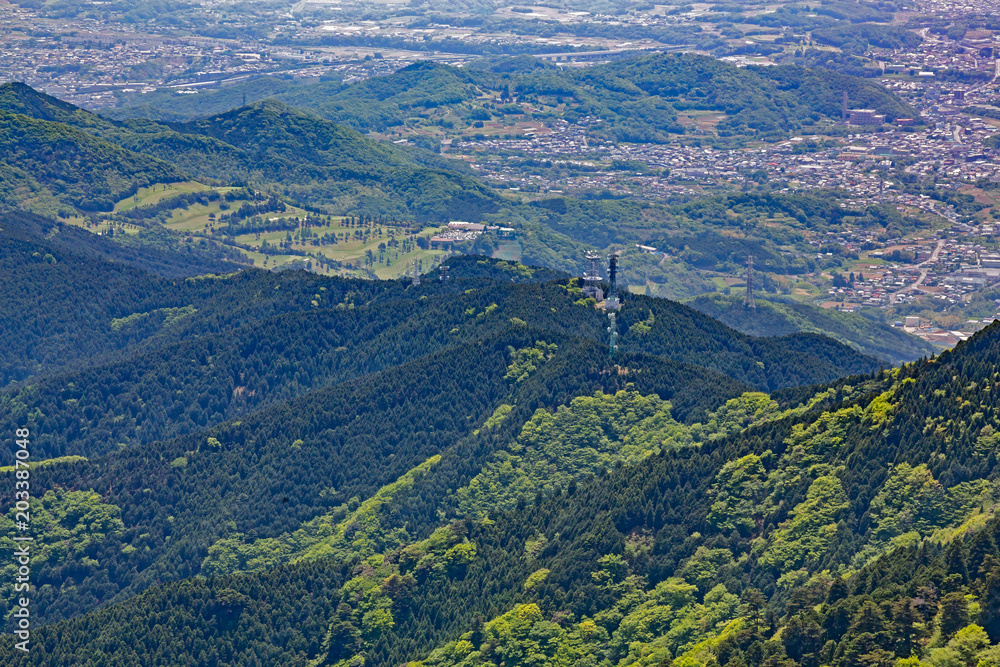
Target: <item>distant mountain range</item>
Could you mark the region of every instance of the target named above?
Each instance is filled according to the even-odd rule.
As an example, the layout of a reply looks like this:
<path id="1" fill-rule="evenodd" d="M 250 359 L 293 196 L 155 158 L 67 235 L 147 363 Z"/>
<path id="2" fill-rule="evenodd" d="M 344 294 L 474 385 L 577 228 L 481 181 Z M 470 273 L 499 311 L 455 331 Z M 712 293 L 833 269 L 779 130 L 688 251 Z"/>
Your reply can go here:
<path id="1" fill-rule="evenodd" d="M 876 109 L 891 118 L 919 116 L 916 111 L 877 83 L 824 70 L 789 66 L 740 68 L 707 56 L 659 54 L 580 69 L 561 69 L 529 56 L 478 61 L 464 68 L 419 62 L 396 73 L 351 84 L 327 82 L 305 84 L 268 78 L 183 96 L 165 90 L 126 99 L 126 105 L 101 112 L 111 118 L 145 117 L 160 120 L 186 120 L 223 112 L 239 105 L 243 95 L 250 100 L 274 98 L 360 130 L 385 132 L 402 127 L 407 118 L 420 117 L 433 124 L 445 119 L 456 129 L 475 132 L 474 122 L 523 117 L 526 112 L 539 121 L 561 118 L 573 123 L 585 116 L 594 120 L 587 130 L 595 137 L 614 141 L 669 142 L 691 130 L 678 121 L 679 113 L 713 111 L 724 115 L 714 129 L 723 137 L 776 137 L 825 119 L 840 119 L 843 92 L 847 92 L 853 106 Z"/>
<path id="2" fill-rule="evenodd" d="M 822 309 L 789 300 L 756 299 L 756 309 L 748 310 L 743 304 L 743 297 L 713 294 L 700 296 L 684 301 L 687 305 L 744 333 L 754 336 L 778 336 L 805 331 L 825 334 L 864 353 L 897 365 L 924 356 L 930 356 L 940 351 L 921 339 L 868 318 L 862 313 L 850 313 Z"/>

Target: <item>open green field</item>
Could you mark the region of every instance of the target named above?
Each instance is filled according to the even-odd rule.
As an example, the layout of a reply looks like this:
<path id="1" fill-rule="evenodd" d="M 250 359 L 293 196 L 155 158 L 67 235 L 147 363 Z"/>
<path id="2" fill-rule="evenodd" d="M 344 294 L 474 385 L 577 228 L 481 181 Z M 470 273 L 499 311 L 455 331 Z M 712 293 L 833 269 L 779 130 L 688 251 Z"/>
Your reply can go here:
<path id="1" fill-rule="evenodd" d="M 241 199 L 231 202 L 215 201 L 208 204 L 190 204 L 187 209 L 176 209 L 164 226 L 170 229 L 185 232 L 203 232 L 216 222 L 211 216 L 218 216 L 223 213 L 235 211 L 250 200 Z M 307 211 L 289 205 L 285 212 L 275 212 L 264 215 L 268 218 L 306 217 Z M 218 188 L 219 193 L 223 193 L 234 188 Z M 228 210 L 221 209 L 223 204 L 228 205 Z"/>
<path id="2" fill-rule="evenodd" d="M 803 280 L 799 280 L 792 285 L 791 296 L 797 300 L 809 302 L 820 294 L 820 289 L 808 281 Z"/>
<path id="3" fill-rule="evenodd" d="M 236 211 L 249 200 L 240 199 L 228 202 L 221 198 L 207 204 L 195 203 L 172 211 L 164 226 L 175 232 L 208 236 L 224 244 L 235 242 L 236 247 L 250 258 L 255 266 L 274 270 L 293 263 L 307 264 L 312 271 L 327 274 L 338 273 L 345 275 L 376 276 L 383 279 L 396 278 L 411 272 L 414 260 L 418 262 L 422 272 L 427 272 L 449 254 L 445 251 L 420 248 L 416 237 L 430 238 L 443 228 L 426 228 L 414 235 L 404 228 L 383 225 L 353 226 L 343 217 L 323 216 L 324 224 L 288 229 L 243 233 L 230 240 L 223 236 L 225 224 L 217 221 L 222 215 Z M 213 188 L 194 181 L 174 184 L 160 184 L 140 190 L 136 195 L 117 203 L 113 211 L 121 212 L 140 206 L 152 205 L 168 197 L 186 193 L 214 190 L 222 194 L 232 191 L 231 187 Z M 305 219 L 310 215 L 307 211 L 286 203 L 286 211 L 267 213 L 257 216 L 270 221 L 291 218 Z M 81 218 L 72 222 L 95 233 L 106 233 L 110 225 L 106 220 L 92 228 L 87 219 Z M 339 270 L 330 268 L 298 252 L 322 256 L 343 265 Z M 134 234 L 142 227 L 126 224 L 116 226 L 116 231 Z"/>
<path id="4" fill-rule="evenodd" d="M 520 261 L 522 250 L 520 242 L 515 241 L 500 244 L 497 249 L 493 254 L 493 258 L 498 259 L 502 259 L 508 261 Z"/>
<path id="5" fill-rule="evenodd" d="M 390 227 L 356 228 L 343 226 L 343 220 L 338 218 L 330 224 L 310 227 L 308 236 L 304 238 L 296 232 L 276 231 L 257 234 L 244 234 L 235 238 L 237 242 L 259 251 L 265 242 L 270 246 L 278 246 L 292 238 L 292 249 L 322 256 L 342 264 L 351 264 L 355 269 L 369 268 L 379 279 L 395 278 L 411 271 L 414 259 L 421 263 L 423 272 L 430 270 L 435 263 L 448 254 L 444 251 L 418 248 L 414 236 Z M 304 260 L 303 256 L 292 255 L 288 256 L 271 256 L 267 264 L 269 269 L 291 261 Z M 419 236 L 429 237 L 438 232 L 440 228 L 429 228 L 421 231 Z M 323 273 L 329 273 L 324 267 L 312 267 Z M 337 242 L 333 244 L 330 237 L 336 236 Z M 370 233 L 358 236 L 357 231 Z"/>
<path id="6" fill-rule="evenodd" d="M 76 217 L 67 219 L 61 219 L 64 223 L 79 227 L 96 234 L 106 234 L 111 227 L 111 224 L 105 220 L 100 221 L 96 226 L 92 226 L 89 218 L 81 217 Z M 116 233 L 123 233 L 131 235 L 137 234 L 141 228 L 136 225 L 127 223 L 123 225 L 115 225 Z"/>
<path id="7" fill-rule="evenodd" d="M 212 189 L 208 186 L 195 181 L 188 181 L 179 183 L 163 184 L 158 184 L 148 187 L 139 189 L 135 195 L 120 201 L 114 207 L 114 213 L 127 211 L 138 206 L 147 206 L 155 204 L 165 198 L 181 194 L 204 191 Z M 232 188 L 219 188 L 220 192 Z"/>

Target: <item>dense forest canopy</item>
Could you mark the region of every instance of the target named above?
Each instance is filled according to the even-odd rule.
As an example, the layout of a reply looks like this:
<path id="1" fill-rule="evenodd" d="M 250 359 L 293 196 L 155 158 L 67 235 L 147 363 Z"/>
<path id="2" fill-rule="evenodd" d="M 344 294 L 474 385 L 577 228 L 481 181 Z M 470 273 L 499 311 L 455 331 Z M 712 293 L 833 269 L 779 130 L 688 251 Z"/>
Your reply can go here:
<path id="1" fill-rule="evenodd" d="M 5 313 L 28 312 L 30 303 L 47 302 L 29 321 L 7 319 L 4 326 L 23 335 L 3 337 L 7 386 L 0 391 L 0 417 L 10 428 L 27 427 L 34 435 L 34 494 L 41 533 L 33 565 L 39 584 L 38 619 L 48 627 L 158 595 L 163 584 L 205 574 L 218 581 L 337 561 L 311 625 L 303 626 L 307 654 L 334 656 L 348 649 L 324 637 L 333 616 L 353 617 L 342 563 L 368 562 L 393 549 L 410 554 L 371 576 L 397 577 L 402 588 L 464 584 L 481 547 L 468 536 L 475 522 L 625 465 L 637 465 L 660 452 L 701 446 L 777 410 L 760 391 L 878 371 L 880 363 L 830 339 L 748 337 L 684 306 L 639 297 L 625 302 L 620 314 L 625 333 L 618 357 L 608 357 L 604 315 L 565 274 L 477 257 L 453 258 L 448 280 L 374 281 L 247 269 L 217 272 L 232 265 L 206 251 L 182 255 L 131 248 L 24 212 L 4 217 L 3 262 L 16 281 L 5 293 Z M 412 622 L 383 596 L 358 645 L 368 651 L 387 639 L 385 622 Z M 81 660 L 83 645 L 65 641 L 47 660 Z M 599 442 L 570 434 L 602 422 Z M 0 518 L 0 541 L 10 542 L 14 523 Z M 10 589 L 3 588 L 5 618 L 13 609 Z"/>
<path id="2" fill-rule="evenodd" d="M 317 380 L 307 392 L 174 437 L 57 459 L 38 471 L 38 515 L 51 532 L 35 557 L 48 624 L 37 631 L 40 650 L 18 657 L 9 639 L 0 649 L 25 664 L 107 664 L 200 662 L 347 665 L 361 656 L 371 665 L 497 665 L 510 664 L 863 665 L 993 659 L 997 568 L 994 467 L 999 425 L 994 411 L 1000 332 L 993 326 L 953 351 L 893 370 L 823 367 L 847 359 L 845 346 L 816 336 L 751 339 L 677 303 L 639 297 L 627 300 L 621 312 L 622 352 L 610 359 L 603 341 L 599 313 L 577 299 L 575 282 L 495 261 L 467 258 L 455 262 L 453 280 L 416 287 L 395 281 L 350 298 L 354 307 L 332 308 L 321 330 L 337 331 L 335 314 L 353 315 L 354 331 L 378 303 L 424 341 L 446 333 L 437 351 L 393 357 L 374 372 Z M 162 355 L 176 345 L 163 340 L 105 368 L 139 378 L 141 360 Z M 74 410 L 89 386 L 126 386 L 77 374 L 71 384 L 84 392 L 37 411 Z M 254 279 L 250 276 L 192 282 L 231 296 L 227 282 Z M 279 292 L 305 279 L 332 292 L 335 281 L 288 275 Z M 249 333 L 204 315 L 248 345 Z M 827 384 L 763 393 L 762 389 L 822 380 Z M 60 535 L 74 535 L 71 553 L 57 548 Z M 387 348 L 379 334 L 363 336 L 371 347 Z M 276 315 L 305 327 L 303 314 Z M 149 383 L 140 390 L 148 403 L 157 390 Z M 834 376 L 861 370 L 877 371 L 839 380 Z M 224 358 L 217 341 L 208 356 Z"/>

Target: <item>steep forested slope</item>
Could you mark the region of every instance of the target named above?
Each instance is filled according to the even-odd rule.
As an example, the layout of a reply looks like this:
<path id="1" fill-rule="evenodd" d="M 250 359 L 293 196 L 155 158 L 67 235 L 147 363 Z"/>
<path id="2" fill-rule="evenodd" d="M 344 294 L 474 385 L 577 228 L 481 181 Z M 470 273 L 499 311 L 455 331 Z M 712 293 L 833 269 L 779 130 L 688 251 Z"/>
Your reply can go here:
<path id="1" fill-rule="evenodd" d="M 139 188 L 153 184 L 183 180 L 182 173 L 173 166 L 150 156 L 135 153 L 64 124 L 37 120 L 28 116 L 0 111 L 0 152 L 4 157 L 4 165 L 24 171 L 53 196 L 66 204 L 84 211 L 110 210 L 115 202 L 131 195 Z M 18 200 L 0 202 L 6 206 L 17 205 Z"/>
<path id="2" fill-rule="evenodd" d="M 610 359 L 606 345 L 606 316 L 582 296 L 575 280 L 544 270 L 473 257 L 453 258 L 449 281 L 432 274 L 426 282 L 345 280 L 295 272 L 273 273 L 250 269 L 215 276 L 169 278 L 143 270 L 163 266 L 147 255 L 29 216 L 11 218 L 5 260 L 18 280 L 7 293 L 12 312 L 46 300 L 27 328 L 17 318 L 4 322 L 7 359 L 25 358 L 33 365 L 4 364 L 10 379 L 24 379 L 0 392 L 0 418 L 9 428 L 28 427 L 33 434 L 32 457 L 50 460 L 33 472 L 32 489 L 39 532 L 36 556 L 38 621 L 54 622 L 127 598 L 155 584 L 198 575 L 225 576 L 333 556 L 339 565 L 410 547 L 435 555 L 413 575 L 418 581 L 455 581 L 475 562 L 473 546 L 449 520 L 514 508 L 617 465 L 634 464 L 663 449 L 695 446 L 771 412 L 752 388 L 831 380 L 846 373 L 871 371 L 878 364 L 832 341 L 750 339 L 678 303 L 664 310 L 644 299 L 626 301 L 620 315 L 647 330 Z M 558 432 L 577 432 L 596 419 L 604 435 L 564 440 Z M 0 519 L 0 542 L 9 543 L 14 524 Z M 381 629 L 363 640 L 370 649 L 383 639 Z M 176 270 L 198 269 L 194 254 Z M 536 431 L 549 434 L 539 441 L 525 434 Z M 566 412 L 552 424 L 543 415 Z"/>
<path id="3" fill-rule="evenodd" d="M 599 314 L 573 303 L 558 286 L 529 284 L 414 300 L 413 296 L 384 291 L 348 310 L 335 290 L 354 286 L 336 282 L 316 288 L 324 308 L 310 305 L 301 312 L 254 318 L 241 327 L 210 330 L 202 321 L 219 302 L 200 303 L 190 294 L 192 305 L 157 308 L 113 320 L 121 337 L 134 325 L 146 353 L 86 370 L 60 374 L 0 394 L 0 422 L 11 425 L 28 420 L 40 434 L 35 447 L 46 456 L 102 454 L 120 444 L 145 444 L 235 418 L 258 407 L 299 395 L 309 389 L 373 372 L 467 340 L 479 340 L 513 327 L 543 330 L 551 343 L 570 335 L 599 340 L 603 333 Z M 778 339 L 757 339 L 744 336 L 678 304 L 638 298 L 621 311 L 624 323 L 645 318 L 622 337 L 624 348 L 709 368 L 761 390 L 834 380 L 838 376 L 874 371 L 879 364 L 843 345 L 817 335 L 799 334 Z M 234 278 L 244 290 L 273 288 L 265 275 Z M 294 304 L 278 303 L 278 309 L 297 310 Z M 187 341 L 157 347 L 178 337 Z"/>
<path id="4" fill-rule="evenodd" d="M 356 131 L 291 108 L 275 101 L 267 101 L 206 119 L 174 126 L 187 134 L 210 136 L 242 150 L 267 179 L 317 190 L 315 180 L 335 181 L 340 193 L 327 184 L 322 196 L 327 199 L 349 195 L 358 187 L 383 191 L 388 198 L 377 205 L 398 216 L 413 212 L 422 220 L 437 220 L 449 216 L 461 216 L 465 219 L 478 220 L 482 214 L 495 212 L 500 205 L 494 193 L 457 169 L 429 169 L 420 165 L 413 157 L 390 144 L 381 144 L 361 136 Z M 373 198 L 379 196 L 366 193 L 354 196 Z"/>
<path id="5" fill-rule="evenodd" d="M 878 363 L 829 338 L 807 333 L 796 333 L 777 338 L 733 338 L 733 330 L 675 301 L 639 296 L 629 298 L 629 307 L 621 312 L 622 343 L 630 349 L 695 363 L 703 363 L 709 358 L 712 366 L 762 389 L 773 390 L 785 387 L 831 381 L 842 375 L 867 373 L 877 369 Z"/>
<path id="6" fill-rule="evenodd" d="M 71 655 L 97 665 L 78 645 L 115 652 L 114 636 L 130 637 L 136 647 L 168 629 L 177 640 L 163 655 L 166 662 L 195 659 L 199 650 L 218 652 L 220 664 L 251 664 L 262 655 L 286 664 L 346 665 L 359 655 L 371 666 L 421 659 L 420 665 L 604 664 L 763 665 L 890 665 L 914 655 L 912 665 L 990 664 L 997 651 L 1000 578 L 993 472 L 997 457 L 996 369 L 1000 363 L 1000 330 L 995 325 L 952 352 L 868 379 L 841 381 L 789 409 L 762 394 L 747 394 L 687 425 L 672 423 L 642 385 L 624 386 L 614 394 L 571 391 L 579 397 L 554 412 L 524 413 L 522 399 L 507 400 L 458 447 L 364 502 L 283 536 L 243 535 L 218 541 L 208 552 L 214 578 L 152 589 L 126 604 L 41 630 L 49 654 L 28 657 L 23 664 L 57 664 Z M 522 367 L 537 388 L 549 386 L 568 369 L 537 344 L 503 359 L 514 387 Z M 551 480 L 605 450 L 606 437 L 625 466 L 599 464 L 591 479 L 572 475 L 559 484 L 535 486 L 532 458 L 542 454 Z M 463 505 L 491 474 L 495 460 L 508 488 L 538 489 L 477 513 Z M 625 357 L 612 377 L 641 381 L 641 359 Z M 456 472 L 455 484 L 437 479 L 455 454 L 479 474 Z M 295 590 L 321 591 L 304 597 L 308 623 L 297 624 Z M 527 358 L 541 365 L 528 371 Z M 274 593 L 283 584 L 290 596 Z"/>
<path id="7" fill-rule="evenodd" d="M 239 259 L 232 251 L 213 243 L 189 244 L 180 252 L 150 244 L 126 246 L 50 219 L 21 212 L 0 213 L 0 266 L 5 276 L 5 289 L 0 293 L 3 339 L 0 343 L 0 386 L 34 375 L 125 349 L 155 331 L 155 325 L 122 330 L 111 325 L 112 321 L 143 310 L 143 304 L 153 303 L 152 309 L 190 305 L 177 302 L 170 293 L 173 282 L 160 279 L 234 270 L 240 266 L 228 259 Z"/>
<path id="8" fill-rule="evenodd" d="M 494 545 L 499 535 L 510 540 L 493 559 L 512 563 L 526 584 L 506 613 L 481 626 L 469 623 L 462 638 L 430 654 L 423 665 L 502 664 L 510 654 L 552 665 L 575 660 L 592 664 L 661 664 L 665 660 L 687 665 L 883 665 L 918 655 L 930 661 L 899 664 L 991 664 L 997 641 L 997 564 L 994 469 L 996 464 L 996 370 L 1000 357 L 1000 331 L 995 326 L 965 346 L 864 386 L 842 386 L 826 396 L 833 408 L 794 414 L 696 448 L 675 450 L 550 500 L 525 527 L 523 513 L 470 533 L 470 540 Z M 461 598 L 464 618 L 487 610 L 489 603 L 469 594 Z M 483 590 L 498 573 L 471 570 L 481 577 L 465 590 Z M 515 549 L 520 544 L 542 544 L 536 555 Z"/>
<path id="9" fill-rule="evenodd" d="M 104 239 L 24 215 L 10 218 L 4 262 L 15 278 L 5 294 L 6 312 L 24 314 L 5 323 L 6 330 L 19 334 L 3 337 L 4 380 L 12 383 L 40 373 L 38 379 L 0 392 L 0 422 L 10 426 L 27 421 L 38 432 L 37 455 L 98 455 L 127 444 L 145 444 L 204 428 L 313 389 L 388 368 L 453 345 L 496 335 L 509 328 L 546 331 L 551 343 L 568 336 L 597 340 L 605 338 L 603 315 L 579 300 L 580 289 L 553 272 L 470 258 L 454 259 L 451 282 L 430 281 L 418 288 L 399 281 L 369 281 L 247 270 L 208 279 L 167 279 L 143 272 L 138 266 L 161 266 Z M 621 313 L 626 329 L 623 348 L 716 370 L 753 387 L 770 388 L 829 381 L 843 375 L 873 371 L 878 363 L 828 339 L 754 339 L 727 328 L 685 306 L 640 298 L 626 303 Z M 192 260 L 191 270 L 209 268 Z"/>
<path id="10" fill-rule="evenodd" d="M 307 527 L 306 521 L 348 524 L 361 499 L 373 503 L 380 488 L 405 482 L 408 471 L 429 460 L 433 474 L 472 465 L 487 456 L 491 447 L 479 439 L 460 456 L 446 450 L 472 433 L 504 401 L 526 402 L 519 414 L 530 406 L 549 405 L 598 388 L 614 390 L 625 378 L 599 372 L 606 363 L 600 348 L 562 345 L 557 378 L 548 373 L 525 385 L 508 379 L 509 347 L 531 346 L 537 332 L 511 333 L 481 344 L 461 345 L 365 378 L 315 392 L 215 429 L 143 449 L 131 449 L 93 461 L 69 461 L 46 470 L 44 488 L 96 489 L 105 502 L 119 508 L 123 527 L 63 562 L 56 558 L 42 567 L 38 576 L 54 585 L 45 600 L 51 619 L 85 610 L 95 602 L 139 591 L 155 581 L 197 574 L 214 541 L 254 544 Z M 730 380 L 692 367 L 670 365 L 657 381 L 661 390 L 691 412 L 705 409 L 746 388 Z M 438 525 L 434 514 L 423 523 L 386 521 L 371 537 L 374 543 L 394 547 L 411 531 L 418 535 Z M 257 545 L 250 560 L 275 565 L 284 561 L 283 550 Z M 60 588 L 59 572 L 78 571 L 77 585 Z M 441 482 L 433 486 L 438 499 L 447 491 Z M 111 578 L 94 589 L 106 568 Z M 308 545 L 327 534 L 321 530 Z"/>

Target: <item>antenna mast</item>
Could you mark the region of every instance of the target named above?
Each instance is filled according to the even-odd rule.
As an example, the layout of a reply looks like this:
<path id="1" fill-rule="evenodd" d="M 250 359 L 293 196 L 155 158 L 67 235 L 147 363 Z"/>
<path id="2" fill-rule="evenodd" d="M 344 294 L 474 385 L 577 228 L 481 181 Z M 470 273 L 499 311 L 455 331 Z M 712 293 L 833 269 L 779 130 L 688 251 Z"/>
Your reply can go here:
<path id="1" fill-rule="evenodd" d="M 746 282 L 746 292 L 744 300 L 744 308 L 746 309 L 755 311 L 756 309 L 753 292 L 753 256 L 749 254 L 748 258 Z"/>
<path id="2" fill-rule="evenodd" d="M 415 258 L 413 264 L 413 270 L 412 286 L 419 286 L 421 283 L 420 275 L 418 267 L 418 262 Z"/>
<path id="3" fill-rule="evenodd" d="M 607 297 L 609 300 L 613 299 L 617 299 L 617 284 L 618 262 L 618 256 L 617 251 L 610 251 L 608 268 L 609 282 L 609 289 Z"/>

